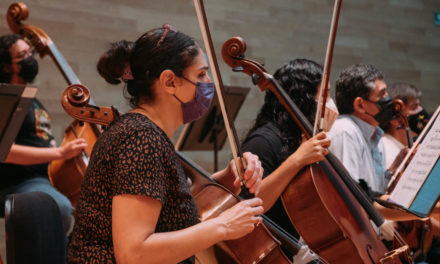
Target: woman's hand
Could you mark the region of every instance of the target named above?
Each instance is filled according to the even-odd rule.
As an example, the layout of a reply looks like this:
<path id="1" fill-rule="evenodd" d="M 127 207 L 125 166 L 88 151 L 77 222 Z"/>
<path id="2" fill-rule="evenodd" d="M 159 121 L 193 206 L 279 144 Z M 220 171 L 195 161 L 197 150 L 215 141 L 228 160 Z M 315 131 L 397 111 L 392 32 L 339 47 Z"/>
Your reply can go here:
<path id="1" fill-rule="evenodd" d="M 243 153 L 243 158 L 246 164 L 246 169 L 243 176 L 245 182 L 245 186 L 249 189 L 249 192 L 258 195 L 260 188 L 261 183 L 264 170 L 258 157 L 250 152 Z M 234 185 L 237 187 L 240 186 L 240 179 L 236 167 L 236 163 L 232 159 L 228 167 L 229 172 L 233 174 L 235 177 Z"/>
<path id="2" fill-rule="evenodd" d="M 78 156 L 87 146 L 86 140 L 82 138 L 80 138 L 71 141 L 65 144 L 58 148 L 60 155 L 60 159 L 66 160 Z"/>
<path id="3" fill-rule="evenodd" d="M 294 156 L 300 159 L 300 163 L 303 166 L 317 162 L 323 160 L 328 153 L 329 153 L 328 148 L 330 145 L 330 139 L 327 138 L 325 132 L 320 132 L 315 136 L 302 143 L 295 153 L 288 158 Z"/>
<path id="4" fill-rule="evenodd" d="M 263 214 L 262 200 L 259 198 L 251 198 L 253 199 L 244 200 L 224 212 L 218 216 L 215 220 L 222 226 L 224 234 L 224 240 L 230 240 L 237 239 L 253 231 L 256 225 L 262 222 L 261 214 Z"/>

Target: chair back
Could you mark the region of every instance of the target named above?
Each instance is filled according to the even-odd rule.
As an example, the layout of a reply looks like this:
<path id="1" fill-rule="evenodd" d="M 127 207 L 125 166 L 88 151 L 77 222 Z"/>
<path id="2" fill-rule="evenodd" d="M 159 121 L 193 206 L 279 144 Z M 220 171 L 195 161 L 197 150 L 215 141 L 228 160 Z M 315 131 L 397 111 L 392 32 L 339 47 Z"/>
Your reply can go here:
<path id="1" fill-rule="evenodd" d="M 5 222 L 6 242 L 7 264 L 26 264 L 30 263 L 41 264 L 52 264 L 64 263 L 65 259 L 65 238 L 63 230 L 61 217 L 58 206 L 51 196 L 45 193 L 39 192 L 30 192 L 7 195 L 5 202 Z"/>

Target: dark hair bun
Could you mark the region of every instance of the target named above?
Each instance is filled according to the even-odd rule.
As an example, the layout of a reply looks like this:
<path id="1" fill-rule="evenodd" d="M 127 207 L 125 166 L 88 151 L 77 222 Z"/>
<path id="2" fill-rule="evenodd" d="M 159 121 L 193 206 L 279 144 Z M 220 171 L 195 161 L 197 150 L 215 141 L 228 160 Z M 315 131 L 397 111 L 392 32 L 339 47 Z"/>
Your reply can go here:
<path id="1" fill-rule="evenodd" d="M 118 42 L 112 43 L 110 49 L 101 56 L 97 64 L 97 69 L 100 75 L 109 83 L 113 84 L 117 84 L 121 83 L 121 77 L 122 77 L 125 65 L 130 62 L 130 56 L 132 48 L 134 43 L 126 40 L 122 40 Z"/>

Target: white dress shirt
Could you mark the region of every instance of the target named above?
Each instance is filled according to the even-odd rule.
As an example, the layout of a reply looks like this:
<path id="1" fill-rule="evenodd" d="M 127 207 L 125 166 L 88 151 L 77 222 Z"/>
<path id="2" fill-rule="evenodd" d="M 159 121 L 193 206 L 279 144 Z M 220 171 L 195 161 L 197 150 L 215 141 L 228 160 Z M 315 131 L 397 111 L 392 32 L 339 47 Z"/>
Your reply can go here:
<path id="1" fill-rule="evenodd" d="M 381 193 L 385 192 L 388 181 L 385 179 L 384 158 L 381 152 L 382 146 L 379 146 L 379 141 L 383 134 L 383 130 L 378 127 L 377 128 L 369 124 L 353 115 L 344 114 L 339 116 L 333 125 L 331 129 L 327 134 L 331 141 L 330 151 L 340 160 L 350 174 L 352 178 L 359 182 L 360 179 L 364 180 L 373 191 Z"/>
<path id="2" fill-rule="evenodd" d="M 391 135 L 387 133 L 385 133 L 381 140 L 382 143 L 384 148 L 385 164 L 385 168 L 389 168 L 394 161 L 397 156 L 400 152 L 405 146 L 395 138 Z"/>

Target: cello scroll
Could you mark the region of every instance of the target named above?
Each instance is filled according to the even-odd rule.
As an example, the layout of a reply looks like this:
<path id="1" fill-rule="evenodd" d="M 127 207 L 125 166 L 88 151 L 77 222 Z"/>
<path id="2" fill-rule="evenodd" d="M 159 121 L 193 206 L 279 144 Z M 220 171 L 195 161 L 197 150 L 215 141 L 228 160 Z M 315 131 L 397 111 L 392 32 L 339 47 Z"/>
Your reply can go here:
<path id="1" fill-rule="evenodd" d="M 70 115 L 77 120 L 81 120 L 87 122 L 108 126 L 113 121 L 118 119 L 119 113 L 117 109 L 113 107 L 102 107 L 93 105 L 89 103 L 90 99 L 90 92 L 85 86 L 77 84 L 68 86 L 63 93 L 61 102 L 64 109 Z"/>
<path id="2" fill-rule="evenodd" d="M 44 57 L 45 55 L 49 54 L 48 46 L 53 43 L 51 39 L 44 31 L 37 27 L 29 25 L 25 25 L 21 22 L 27 19 L 29 15 L 29 11 L 27 7 L 24 3 L 14 3 L 9 6 L 7 13 L 7 21 L 11 31 L 24 37 L 29 40 L 31 44 L 36 50 L 40 55 L 40 57 Z"/>

